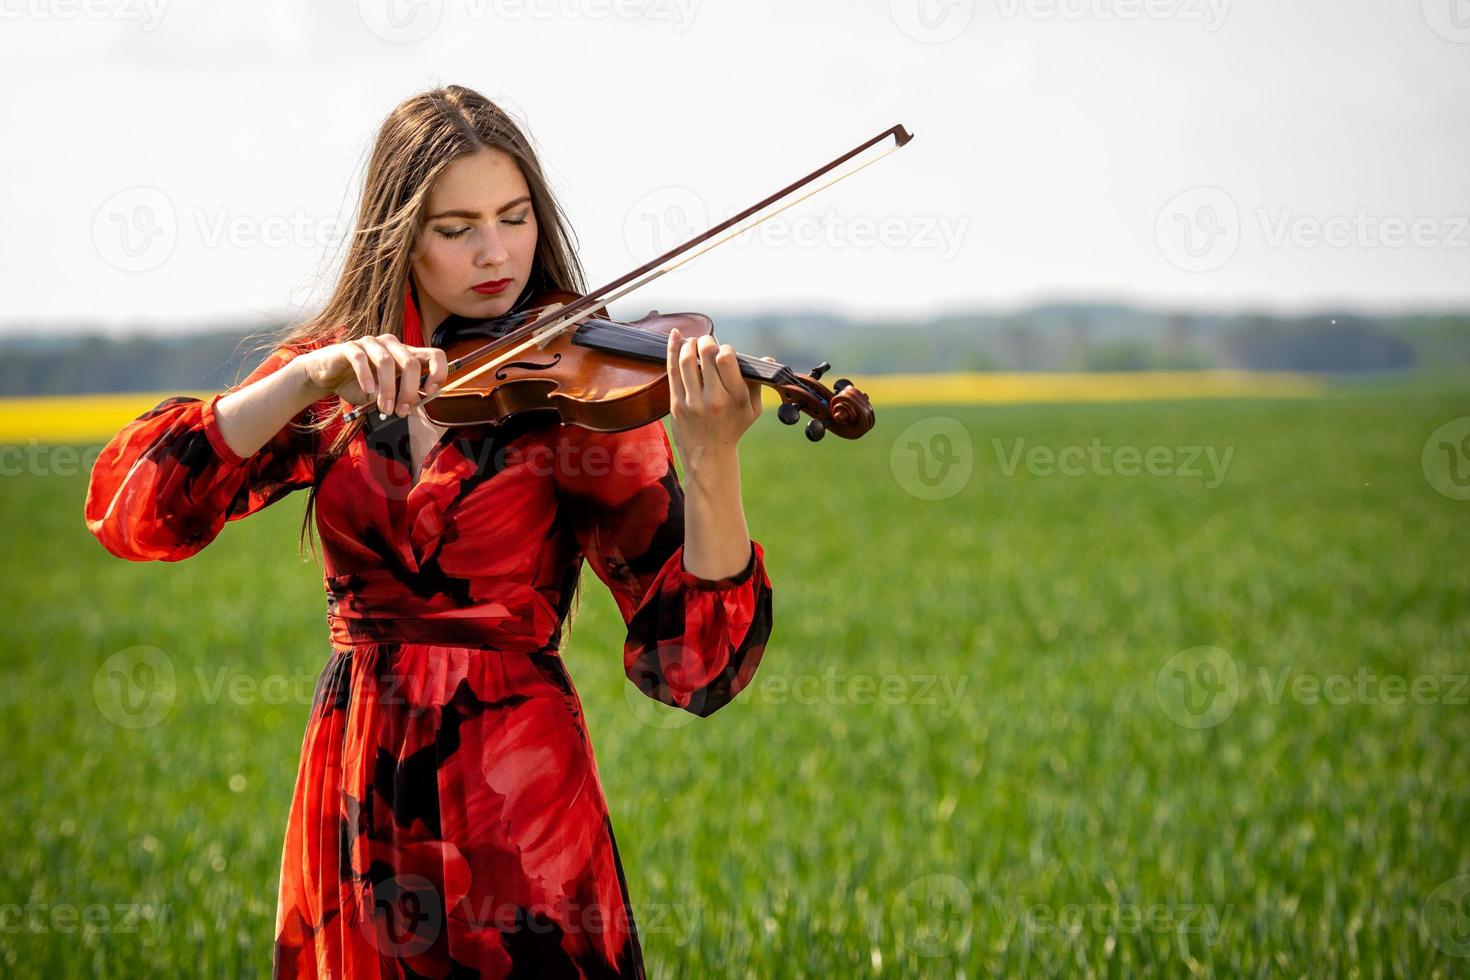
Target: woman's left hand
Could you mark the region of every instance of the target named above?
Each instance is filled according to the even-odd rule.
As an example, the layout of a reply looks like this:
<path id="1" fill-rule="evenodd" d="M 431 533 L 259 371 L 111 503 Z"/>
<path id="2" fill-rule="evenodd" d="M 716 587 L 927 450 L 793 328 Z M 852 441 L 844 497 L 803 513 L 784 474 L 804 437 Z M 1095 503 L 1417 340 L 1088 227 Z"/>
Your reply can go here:
<path id="1" fill-rule="evenodd" d="M 742 376 L 735 349 L 731 344 L 718 344 L 709 334 L 685 340 L 676 328 L 668 334 L 666 365 L 669 376 L 674 438 L 688 465 L 692 453 L 733 451 L 740 438 L 762 413 L 761 384 Z"/>

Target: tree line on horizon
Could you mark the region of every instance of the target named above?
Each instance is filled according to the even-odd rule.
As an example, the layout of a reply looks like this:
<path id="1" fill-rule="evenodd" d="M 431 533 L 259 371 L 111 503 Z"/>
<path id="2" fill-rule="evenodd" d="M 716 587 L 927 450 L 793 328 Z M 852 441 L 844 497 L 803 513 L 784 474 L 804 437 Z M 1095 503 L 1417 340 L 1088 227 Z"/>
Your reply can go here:
<path id="1" fill-rule="evenodd" d="M 1324 313 L 1298 317 L 1163 312 L 1106 304 L 1052 304 L 1032 307 L 1017 313 L 964 313 L 900 322 L 806 313 L 715 316 L 717 338 L 757 357 L 769 354 L 803 373 L 825 359 L 844 375 L 970 371 L 990 372 L 1123 371 L 1226 369 L 1317 372 L 1347 375 L 1470 368 L 1470 312 L 1405 314 L 1393 316 Z M 32 330 L 0 339 L 0 396 L 223 389 L 240 381 L 263 356 L 260 340 L 279 324 L 256 325 L 167 336 L 136 334 L 119 338 L 88 331 L 61 333 Z"/>

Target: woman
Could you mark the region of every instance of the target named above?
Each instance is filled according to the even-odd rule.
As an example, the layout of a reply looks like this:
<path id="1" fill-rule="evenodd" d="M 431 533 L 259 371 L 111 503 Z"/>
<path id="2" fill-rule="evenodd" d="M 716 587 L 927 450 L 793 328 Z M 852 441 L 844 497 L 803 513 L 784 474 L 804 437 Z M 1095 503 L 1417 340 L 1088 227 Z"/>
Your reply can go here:
<path id="1" fill-rule="evenodd" d="M 648 697 L 705 717 L 727 703 L 751 681 L 772 628 L 772 592 L 760 545 L 748 536 L 740 495 L 737 441 L 761 413 L 759 387 L 742 377 L 730 346 L 671 336 L 667 348 L 672 427 L 690 490 L 686 501 L 662 421 L 619 433 L 599 433 L 546 420 L 440 429 L 417 406 L 446 381 L 445 353 L 424 343 L 449 316 L 485 319 L 521 309 L 544 289 L 586 292 L 564 221 L 526 137 L 500 109 L 471 90 L 452 85 L 411 98 L 392 112 L 378 133 L 344 270 L 323 313 L 286 335 L 245 382 L 208 400 L 170 397 L 113 437 L 93 469 L 86 506 L 87 526 L 110 552 L 126 559 L 179 561 L 205 548 L 221 527 L 309 487 L 303 538 L 313 516 L 322 541 L 331 651 L 313 700 L 285 837 L 274 952 L 275 977 L 482 976 L 643 976 L 642 957 L 619 857 L 578 696 L 558 654 L 584 557 L 611 591 L 628 629 L 622 660 L 628 678 Z M 343 425 L 347 406 L 374 403 L 379 411 Z"/>

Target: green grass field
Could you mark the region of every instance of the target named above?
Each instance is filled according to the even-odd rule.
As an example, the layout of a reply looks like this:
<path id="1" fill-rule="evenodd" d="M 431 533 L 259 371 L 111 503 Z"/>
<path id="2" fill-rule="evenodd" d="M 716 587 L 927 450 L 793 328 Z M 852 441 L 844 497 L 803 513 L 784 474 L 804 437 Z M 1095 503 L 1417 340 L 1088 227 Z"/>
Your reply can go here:
<path id="1" fill-rule="evenodd" d="M 1470 503 L 1438 493 L 1420 455 L 1437 427 L 1470 414 L 1470 384 L 1373 387 L 1316 399 L 884 408 L 866 439 L 812 444 L 767 412 L 742 446 L 746 510 L 775 584 L 775 631 L 753 686 L 709 720 L 677 715 L 645 700 L 619 672 L 621 625 L 607 592 L 591 577 L 567 657 L 585 705 L 652 976 L 1466 976 L 1470 965 Z M 0 479 L 7 550 L 0 762 L 0 974 L 31 977 L 258 976 L 269 973 L 281 839 L 312 689 L 327 652 L 320 571 L 295 555 L 302 493 L 228 529 L 202 555 L 178 565 L 124 563 L 107 555 L 82 525 L 85 472 L 56 456 L 51 470 Z M 93 686 L 110 655 L 139 645 L 160 649 L 177 674 L 170 715 L 147 728 L 116 725 Z M 1133 449 L 1155 472 L 1116 472 Z"/>

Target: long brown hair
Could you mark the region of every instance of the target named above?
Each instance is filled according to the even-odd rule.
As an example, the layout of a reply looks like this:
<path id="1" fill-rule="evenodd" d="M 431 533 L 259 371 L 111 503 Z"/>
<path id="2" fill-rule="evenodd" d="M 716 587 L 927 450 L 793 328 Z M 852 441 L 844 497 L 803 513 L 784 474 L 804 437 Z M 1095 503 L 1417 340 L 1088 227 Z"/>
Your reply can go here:
<path id="1" fill-rule="evenodd" d="M 449 85 L 415 95 L 395 107 L 380 126 L 371 151 L 353 231 L 336 285 L 322 310 L 303 322 L 276 331 L 262 346 L 269 349 L 341 342 L 388 332 L 404 338 L 403 311 L 414 247 L 424 224 L 429 194 L 437 179 L 454 160 L 491 148 L 508 153 L 518 166 L 529 188 L 538 231 L 533 267 L 523 297 L 551 289 L 585 293 L 585 277 L 572 243 L 576 236 L 553 195 L 529 139 L 505 111 L 479 93 L 460 85 Z M 304 548 L 312 530 L 316 492 L 321 476 L 363 427 L 365 415 L 342 427 L 330 448 L 321 454 L 303 518 L 299 545 Z M 334 412 L 307 425 L 292 422 L 295 426 L 320 432 L 335 423 L 345 411 L 339 398 Z M 424 323 L 425 344 L 434 325 Z"/>

